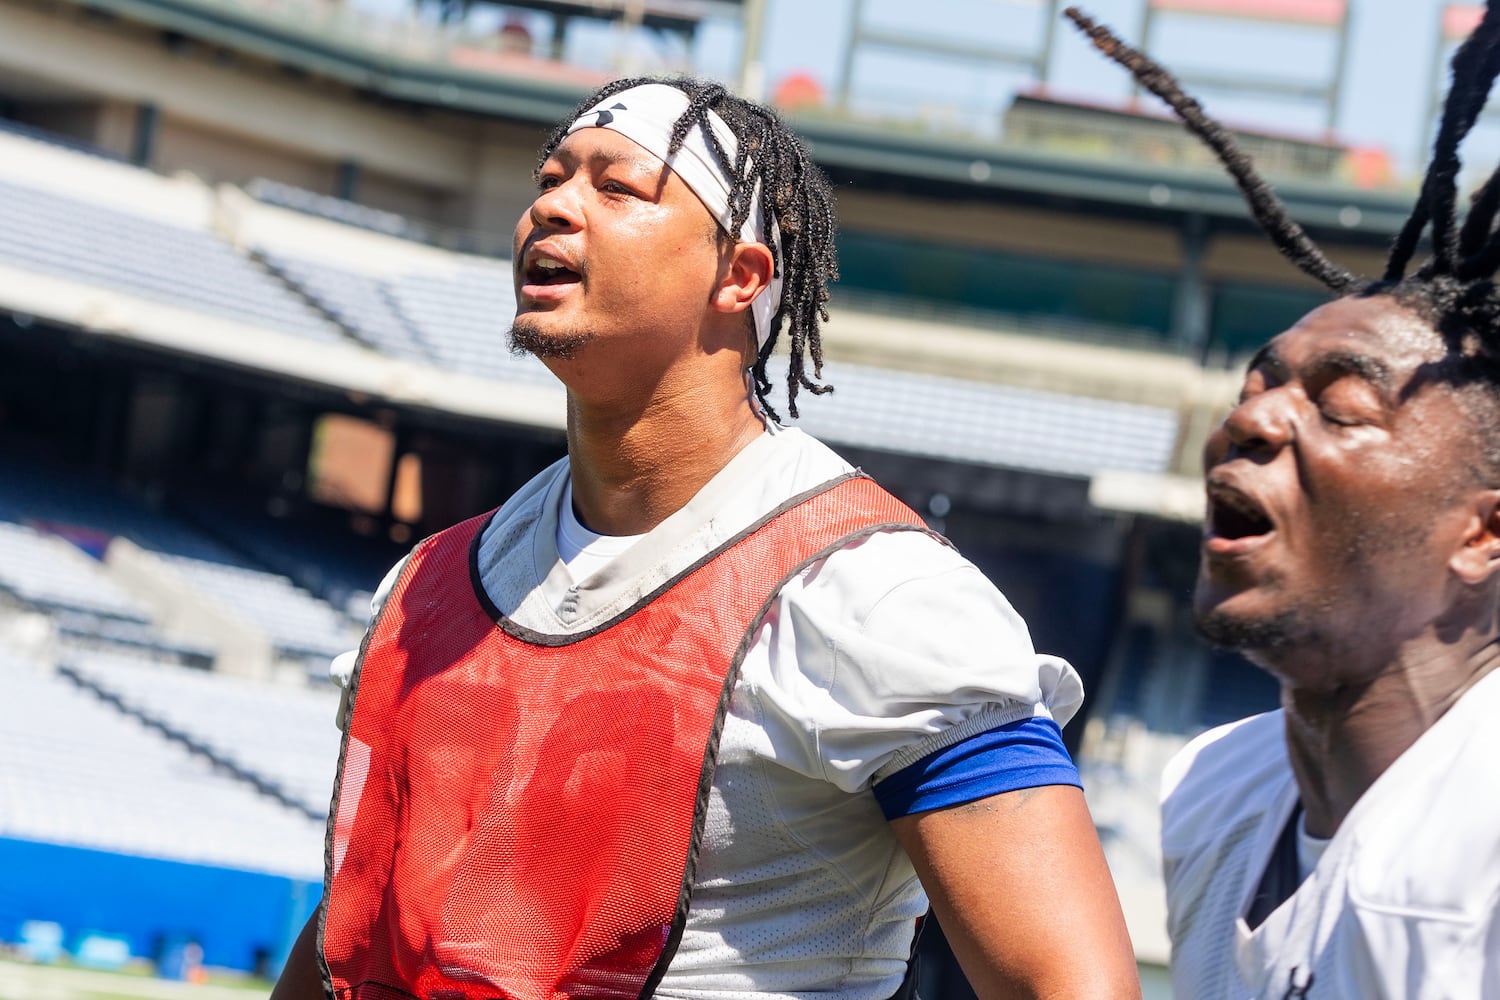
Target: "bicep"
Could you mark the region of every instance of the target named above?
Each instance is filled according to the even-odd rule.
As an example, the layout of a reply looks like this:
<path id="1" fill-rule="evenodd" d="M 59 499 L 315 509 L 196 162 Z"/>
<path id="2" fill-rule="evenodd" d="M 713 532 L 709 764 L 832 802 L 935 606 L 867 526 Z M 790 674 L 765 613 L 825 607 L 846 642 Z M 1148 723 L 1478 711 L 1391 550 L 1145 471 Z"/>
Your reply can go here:
<path id="1" fill-rule="evenodd" d="M 981 1000 L 1015 997 L 1139 997 L 1140 989 L 1133 954 L 1118 898 L 1080 788 L 1049 785 L 1010 791 L 968 803 L 897 818 L 890 823 L 914 865 L 954 951 Z"/>

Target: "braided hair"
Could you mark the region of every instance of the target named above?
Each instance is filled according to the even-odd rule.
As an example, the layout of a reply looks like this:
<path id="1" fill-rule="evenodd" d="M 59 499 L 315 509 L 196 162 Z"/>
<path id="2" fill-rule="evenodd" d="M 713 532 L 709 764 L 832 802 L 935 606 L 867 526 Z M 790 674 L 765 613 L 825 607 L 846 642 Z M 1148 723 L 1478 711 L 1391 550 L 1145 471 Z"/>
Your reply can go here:
<path id="1" fill-rule="evenodd" d="M 1443 338 L 1451 355 L 1432 373 L 1459 389 L 1475 384 L 1490 390 L 1480 395 L 1466 394 L 1465 406 L 1485 409 L 1484 415 L 1470 411 L 1488 427 L 1500 428 L 1500 295 L 1495 276 L 1500 267 L 1500 230 L 1495 227 L 1500 206 L 1500 167 L 1477 191 L 1461 228 L 1458 223 L 1457 198 L 1461 143 L 1478 119 L 1500 70 L 1500 0 L 1487 0 L 1482 20 L 1452 57 L 1451 79 L 1429 165 L 1416 204 L 1392 244 L 1383 275 L 1377 281 L 1357 277 L 1328 260 L 1295 221 L 1228 132 L 1199 105 L 1165 69 L 1072 6 L 1064 13 L 1104 54 L 1128 69 L 1140 84 L 1170 105 L 1187 127 L 1215 152 L 1244 194 L 1254 218 L 1284 257 L 1339 296 L 1387 296 L 1416 314 Z M 1486 434 L 1484 448 L 1490 476 L 1500 478 L 1500 435 Z M 1432 254 L 1415 272 L 1407 273 L 1422 236 L 1431 227 Z"/>
<path id="2" fill-rule="evenodd" d="M 697 79 L 624 78 L 608 83 L 583 100 L 574 113 L 558 125 L 541 148 L 538 171 L 566 137 L 573 121 L 604 99 L 641 84 L 663 83 L 683 91 L 690 104 L 674 125 L 668 153 L 675 153 L 696 126 L 731 180 L 729 232 L 738 233 L 748 217 L 756 196 L 767 225 L 776 225 L 780 243 L 768 241 L 777 274 L 783 279 L 782 293 L 767 336 L 751 369 L 756 397 L 773 421 L 778 416 L 768 400 L 772 387 L 765 369 L 785 323 L 790 335 L 790 357 L 786 384 L 789 414 L 798 417 L 797 398 L 800 388 L 817 395 L 831 392 L 834 386 L 821 381 L 823 358 L 819 323 L 827 321 L 828 284 L 838 278 L 835 238 L 837 225 L 831 188 L 824 174 L 812 161 L 803 143 L 771 108 L 736 97 L 719 84 Z M 720 116 L 738 140 L 731 159 L 715 137 L 707 117 L 710 110 Z M 810 355 L 813 371 L 809 377 L 806 360 Z"/>

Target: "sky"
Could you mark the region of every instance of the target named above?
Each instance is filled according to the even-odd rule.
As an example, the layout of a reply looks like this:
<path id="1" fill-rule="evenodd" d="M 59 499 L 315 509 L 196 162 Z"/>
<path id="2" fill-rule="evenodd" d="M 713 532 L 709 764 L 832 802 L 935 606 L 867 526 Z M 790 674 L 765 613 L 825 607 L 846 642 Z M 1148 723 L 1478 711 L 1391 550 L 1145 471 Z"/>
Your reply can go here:
<path id="1" fill-rule="evenodd" d="M 1391 153 L 1403 175 L 1424 167 L 1431 140 L 1424 134 L 1433 84 L 1442 0 L 1351 0 L 1351 34 L 1344 88 L 1334 134 L 1352 145 L 1381 147 Z M 1174 70 L 1214 70 L 1311 82 L 1328 73 L 1334 51 L 1330 32 L 1176 16 L 1162 20 L 1153 41 L 1153 54 Z M 962 40 L 1003 45 L 1007 36 L 1028 41 L 1038 38 L 1045 5 L 1017 0 L 865 0 L 865 22 Z M 769 0 L 763 57 L 772 83 L 793 70 L 805 70 L 834 86 L 849 33 L 852 0 Z M 911 92 L 961 95 L 976 103 L 1008 75 L 1013 87 L 1019 78 L 994 67 L 987 71 L 930 60 L 899 62 L 863 51 L 856 62 L 855 86 L 878 90 L 900 85 Z M 1057 95 L 1119 103 L 1130 98 L 1131 84 L 1126 72 L 1096 54 L 1081 36 L 1063 26 L 1054 38 L 1051 88 Z M 1321 110 L 1310 102 L 1247 99 L 1205 89 L 1201 96 L 1208 110 L 1230 121 L 1298 133 L 1321 132 Z M 1083 8 L 1131 41 L 1139 40 L 1144 0 L 1085 0 Z M 1474 159 L 1492 163 L 1500 149 L 1500 127 L 1488 123 L 1474 136 Z"/>
<path id="2" fill-rule="evenodd" d="M 1443 0 L 1351 0 L 1349 55 L 1334 136 L 1352 144 L 1386 148 L 1404 176 L 1412 174 L 1428 162 L 1428 104 L 1439 70 L 1436 57 Z M 1175 70 L 1208 70 L 1315 82 L 1327 77 L 1334 55 L 1332 32 L 1178 16 L 1161 20 L 1152 45 L 1155 55 Z M 998 115 L 1024 76 L 1000 67 L 929 58 L 894 58 L 872 48 L 861 48 L 852 70 L 856 100 L 903 94 L 937 105 L 948 101 L 976 109 L 968 113 Z M 1033 0 L 864 0 L 864 24 L 972 43 L 1023 48 L 1038 42 L 1046 4 Z M 808 72 L 835 91 L 852 23 L 853 0 L 766 0 L 765 42 L 762 51 L 769 86 L 791 72 Z M 1060 95 L 1119 104 L 1131 96 L 1131 79 L 1064 24 L 1053 41 L 1052 91 Z M 1205 89 L 1201 97 L 1210 110 L 1230 121 L 1298 133 L 1322 133 L 1323 113 L 1316 103 L 1282 99 L 1249 99 Z M 1087 0 L 1081 6 L 1130 40 L 1139 40 L 1144 0 Z M 1500 151 L 1500 125 L 1489 123 L 1476 130 L 1471 151 L 1476 162 L 1493 163 Z M 738 31 L 728 31 L 732 64 L 738 64 Z"/>
<path id="3" fill-rule="evenodd" d="M 1351 0 L 1351 39 L 1334 136 L 1347 144 L 1385 149 L 1392 157 L 1399 176 L 1412 183 L 1428 157 L 1429 100 L 1439 69 L 1436 59 L 1442 0 Z M 1027 71 L 994 63 L 898 54 L 872 46 L 860 47 L 850 75 L 850 104 L 863 113 L 895 108 L 997 135 L 1000 119 L 1014 92 L 1035 82 Z M 1313 83 L 1328 77 L 1335 57 L 1331 31 L 1186 17 L 1164 18 L 1150 45 L 1153 55 L 1184 76 L 1195 70 Z M 863 24 L 895 33 L 998 48 L 1034 49 L 1040 40 L 1046 4 L 1037 0 L 863 0 Z M 768 0 L 761 56 L 769 89 L 793 72 L 810 74 L 832 95 L 838 92 L 856 0 Z M 1059 96 L 1117 105 L 1130 99 L 1129 75 L 1097 54 L 1066 24 L 1058 26 L 1052 49 L 1050 89 Z M 1196 91 L 1210 112 L 1231 123 L 1300 135 L 1320 135 L 1324 126 L 1322 109 L 1311 101 L 1247 97 L 1205 88 Z M 635 42 L 635 59 L 649 64 L 664 60 L 705 75 L 736 79 L 742 45 L 741 25 L 732 17 L 708 21 L 692 52 L 668 42 Z M 574 55 L 597 65 L 617 64 L 631 48 L 616 31 L 582 27 L 573 35 Z M 1086 0 L 1082 6 L 1131 42 L 1139 41 L 1144 0 Z M 1483 168 L 1500 158 L 1500 116 L 1480 126 L 1469 145 L 1468 158 Z M 545 33 L 546 18 L 538 14 L 537 35 Z M 365 6 L 401 0 L 365 0 Z"/>

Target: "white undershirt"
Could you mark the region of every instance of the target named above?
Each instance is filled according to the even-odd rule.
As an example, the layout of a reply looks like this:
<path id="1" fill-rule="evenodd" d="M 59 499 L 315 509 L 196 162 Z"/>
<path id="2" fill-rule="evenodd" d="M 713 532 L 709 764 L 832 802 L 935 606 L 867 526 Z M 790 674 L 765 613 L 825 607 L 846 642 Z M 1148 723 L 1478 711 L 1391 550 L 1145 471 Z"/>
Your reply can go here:
<path id="1" fill-rule="evenodd" d="M 1330 839 L 1317 838 L 1308 834 L 1306 828 L 1306 812 L 1299 812 L 1297 823 L 1297 853 L 1300 879 L 1305 880 L 1309 876 L 1330 844 Z"/>
<path id="2" fill-rule="evenodd" d="M 633 546 L 643 535 L 613 536 L 598 534 L 585 527 L 578 519 L 573 504 L 571 481 L 565 487 L 558 518 L 556 543 L 559 556 L 575 581 L 585 579 L 611 562 Z"/>

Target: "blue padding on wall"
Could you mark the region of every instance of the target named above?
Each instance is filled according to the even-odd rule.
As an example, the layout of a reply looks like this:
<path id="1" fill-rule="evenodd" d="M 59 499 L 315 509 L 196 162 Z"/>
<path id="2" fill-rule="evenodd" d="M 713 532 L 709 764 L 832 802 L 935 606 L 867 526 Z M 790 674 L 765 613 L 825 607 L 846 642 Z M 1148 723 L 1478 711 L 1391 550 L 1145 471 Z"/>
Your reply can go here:
<path id="1" fill-rule="evenodd" d="M 29 920 L 53 921 L 63 926 L 65 946 L 72 950 L 88 931 L 128 938 L 133 956 L 152 959 L 163 943 L 190 938 L 202 945 L 204 964 L 251 971 L 260 952 L 272 973 L 279 969 L 289 948 L 320 899 L 322 886 L 316 881 L 0 837 L 0 940 L 17 941 L 22 923 Z"/>

